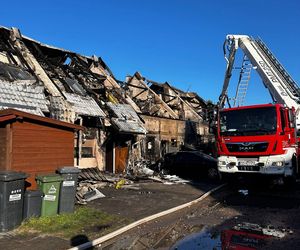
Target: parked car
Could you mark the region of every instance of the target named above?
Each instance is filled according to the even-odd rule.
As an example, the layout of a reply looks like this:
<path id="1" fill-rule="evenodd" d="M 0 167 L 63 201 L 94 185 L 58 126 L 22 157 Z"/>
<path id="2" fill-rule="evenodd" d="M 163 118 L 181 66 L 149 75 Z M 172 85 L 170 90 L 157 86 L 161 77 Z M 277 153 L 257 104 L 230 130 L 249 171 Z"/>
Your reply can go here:
<path id="1" fill-rule="evenodd" d="M 171 174 L 175 174 L 184 177 L 201 177 L 205 176 L 209 178 L 214 180 L 219 179 L 219 173 L 217 167 L 217 160 L 210 156 L 201 152 L 195 151 L 180 151 L 178 152 L 165 154 L 162 161 L 161 168 L 162 170 Z"/>

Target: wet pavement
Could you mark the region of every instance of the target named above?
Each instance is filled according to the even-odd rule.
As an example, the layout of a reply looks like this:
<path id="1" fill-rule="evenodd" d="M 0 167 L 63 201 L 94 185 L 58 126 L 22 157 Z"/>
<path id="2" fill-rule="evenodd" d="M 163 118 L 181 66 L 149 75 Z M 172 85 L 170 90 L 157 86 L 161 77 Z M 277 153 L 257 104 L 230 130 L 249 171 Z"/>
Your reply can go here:
<path id="1" fill-rule="evenodd" d="M 220 234 L 213 234 L 210 230 L 210 229 L 205 227 L 204 229 L 199 232 L 195 233 L 192 234 L 185 237 L 181 240 L 176 243 L 176 244 L 169 249 L 173 250 L 188 249 L 190 250 L 195 249 L 211 249 L 218 250 L 222 249 L 221 237 Z"/>
<path id="2" fill-rule="evenodd" d="M 213 194 L 202 202 L 138 227 L 129 231 L 121 236 L 104 243 L 99 249 L 134 249 L 222 249 L 222 244 L 241 245 L 258 249 L 297 249 L 300 244 L 300 190 L 299 182 L 294 190 L 289 190 L 281 186 L 268 186 L 255 183 L 255 185 L 229 186 Z M 202 181 L 197 183 L 168 185 L 154 182 L 142 182 L 138 184 L 139 189 L 116 189 L 112 187 L 107 187 L 100 190 L 106 197 L 90 202 L 87 206 L 93 207 L 109 213 L 118 215 L 130 221 L 134 221 L 195 199 L 219 184 Z M 64 239 L 56 237 L 34 234 L 19 236 L 15 230 L 6 234 L 0 234 L 0 249 L 66 249 L 71 246 L 72 239 Z M 271 229 L 268 234 L 273 230 L 283 233 L 284 237 L 275 236 L 259 232 L 236 230 L 237 226 L 245 223 Z M 93 232 L 93 239 L 87 235 L 83 235 L 91 240 L 97 238 L 97 232 Z"/>
<path id="3" fill-rule="evenodd" d="M 104 197 L 90 202 L 86 205 L 108 213 L 117 215 L 125 219 L 123 222 L 134 221 L 181 204 L 188 202 L 199 197 L 204 193 L 218 185 L 217 183 L 205 182 L 200 182 L 188 184 L 179 184 L 167 185 L 160 183 L 150 181 L 137 183 L 139 190 L 121 189 L 116 189 L 113 187 L 106 187 L 99 190 L 106 196 Z M 59 237 L 36 234 L 19 235 L 16 229 L 7 233 L 0 233 L 0 249 L 20 249 L 24 250 L 41 249 L 45 250 L 50 249 L 66 249 L 72 246 L 73 239 L 64 239 Z M 89 232 L 94 236 L 85 235 L 86 239 L 93 240 L 101 235 L 97 236 L 97 232 Z M 124 226 L 116 221 L 117 225 Z"/>
<path id="4" fill-rule="evenodd" d="M 276 187 L 268 187 L 264 185 L 257 185 L 257 183 L 253 186 L 243 186 L 229 187 L 224 191 L 214 194 L 203 202 L 183 211 L 164 217 L 162 221 L 158 221 L 150 223 L 128 233 L 108 244 L 105 249 L 147 249 L 151 248 L 158 249 L 222 249 L 222 246 L 233 247 L 242 246 L 251 249 L 298 249 L 300 242 L 300 217 L 298 216 L 300 212 L 300 186 L 298 182 L 295 190 L 288 190 L 284 187 L 280 186 Z M 252 225 L 250 229 L 235 229 L 242 224 Z M 240 192 L 240 190 L 247 190 L 247 192 Z"/>
<path id="5" fill-rule="evenodd" d="M 106 196 L 103 198 L 95 200 L 89 203 L 88 206 L 99 209 L 102 211 L 128 218 L 133 220 L 137 220 L 145 217 L 168 209 L 193 200 L 200 197 L 204 193 L 217 186 L 217 183 L 207 182 L 196 182 L 188 184 L 179 184 L 167 185 L 160 183 L 147 182 L 139 184 L 140 190 L 116 189 L 112 187 L 108 187 L 100 191 Z"/>

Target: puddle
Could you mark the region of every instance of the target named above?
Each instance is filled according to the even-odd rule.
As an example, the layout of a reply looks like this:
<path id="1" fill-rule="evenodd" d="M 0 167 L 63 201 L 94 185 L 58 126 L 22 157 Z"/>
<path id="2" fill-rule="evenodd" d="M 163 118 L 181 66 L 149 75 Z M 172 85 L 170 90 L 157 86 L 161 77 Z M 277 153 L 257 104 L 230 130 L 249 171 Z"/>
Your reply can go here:
<path id="1" fill-rule="evenodd" d="M 209 249 L 213 249 L 217 250 L 222 249 L 221 240 L 221 236 L 218 234 L 212 234 L 209 230 L 208 228 L 204 228 L 204 229 L 197 233 L 192 234 L 187 236 L 181 240 L 177 242 L 174 246 L 171 247 L 171 250 L 183 250 L 190 249 L 188 250 Z"/>
<path id="2" fill-rule="evenodd" d="M 221 234 L 219 233 L 212 233 L 210 228 L 206 227 L 201 231 L 187 236 L 181 240 L 171 247 L 172 250 L 179 250 L 210 249 L 217 250 L 226 249 L 261 249 L 266 243 L 270 239 L 275 238 L 279 239 L 284 237 L 288 234 L 294 233 L 290 230 L 291 231 L 280 229 L 282 230 L 277 230 L 271 226 L 267 227 L 261 227 L 260 225 L 245 222 L 237 225 L 232 228 L 223 230 Z"/>

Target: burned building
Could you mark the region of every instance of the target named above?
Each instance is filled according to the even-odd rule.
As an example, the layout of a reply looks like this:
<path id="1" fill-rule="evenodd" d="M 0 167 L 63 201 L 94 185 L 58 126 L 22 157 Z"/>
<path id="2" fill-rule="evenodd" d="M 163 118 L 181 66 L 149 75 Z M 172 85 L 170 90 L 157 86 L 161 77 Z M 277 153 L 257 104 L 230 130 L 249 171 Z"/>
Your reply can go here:
<path id="1" fill-rule="evenodd" d="M 139 107 L 141 111 L 140 115 L 145 122 L 145 126 L 148 131 L 143 147 L 147 159 L 153 161 L 157 160 L 166 153 L 180 150 L 180 148 L 184 148 L 198 149 L 208 134 L 208 125 L 205 121 L 206 102 L 194 95 L 176 89 L 167 83 L 161 84 L 145 78 L 137 71 L 133 76 L 128 76 L 126 80 L 125 88 L 128 94 L 131 98 Z"/>
<path id="2" fill-rule="evenodd" d="M 183 146 L 196 148 L 208 132 L 206 123 L 204 121 L 206 103 L 194 93 L 186 93 L 175 88 L 167 83 L 161 84 L 146 79 L 138 73 L 122 82 L 117 80 L 110 69 L 100 57 L 94 56 L 89 57 L 70 51 L 47 45 L 22 35 L 18 29 L 0 27 L 0 109 L 12 108 L 38 115 L 76 124 L 85 127 L 85 131 L 80 131 L 75 139 L 80 143 L 74 144 L 74 164 L 80 167 L 97 167 L 102 170 L 118 173 L 122 173 L 142 159 L 155 161 L 165 153 L 178 150 Z"/>

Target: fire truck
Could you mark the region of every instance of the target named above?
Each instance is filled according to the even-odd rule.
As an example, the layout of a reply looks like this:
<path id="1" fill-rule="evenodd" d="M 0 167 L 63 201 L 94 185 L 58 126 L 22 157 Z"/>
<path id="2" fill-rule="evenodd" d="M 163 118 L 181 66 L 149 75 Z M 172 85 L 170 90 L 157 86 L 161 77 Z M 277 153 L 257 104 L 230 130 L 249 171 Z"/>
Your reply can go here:
<path id="1" fill-rule="evenodd" d="M 300 117 L 299 113 L 300 103 L 300 92 L 299 87 L 266 45 L 261 39 L 257 39 L 244 35 L 227 35 L 223 48 L 225 57 L 227 64 L 222 92 L 219 98 L 216 125 L 216 137 L 218 153 L 218 170 L 222 176 L 230 176 L 258 174 L 277 178 L 288 183 L 294 182 L 298 171 L 298 144 L 297 133 L 300 128 Z M 257 71 L 264 85 L 270 93 L 273 103 L 247 106 L 243 106 L 252 70 Z M 236 69 L 235 62 L 237 49 L 240 49 L 243 55 L 242 63 L 237 81 L 237 85 L 234 97 L 230 98 L 228 95 L 228 88 L 231 81 L 233 69 Z"/>

